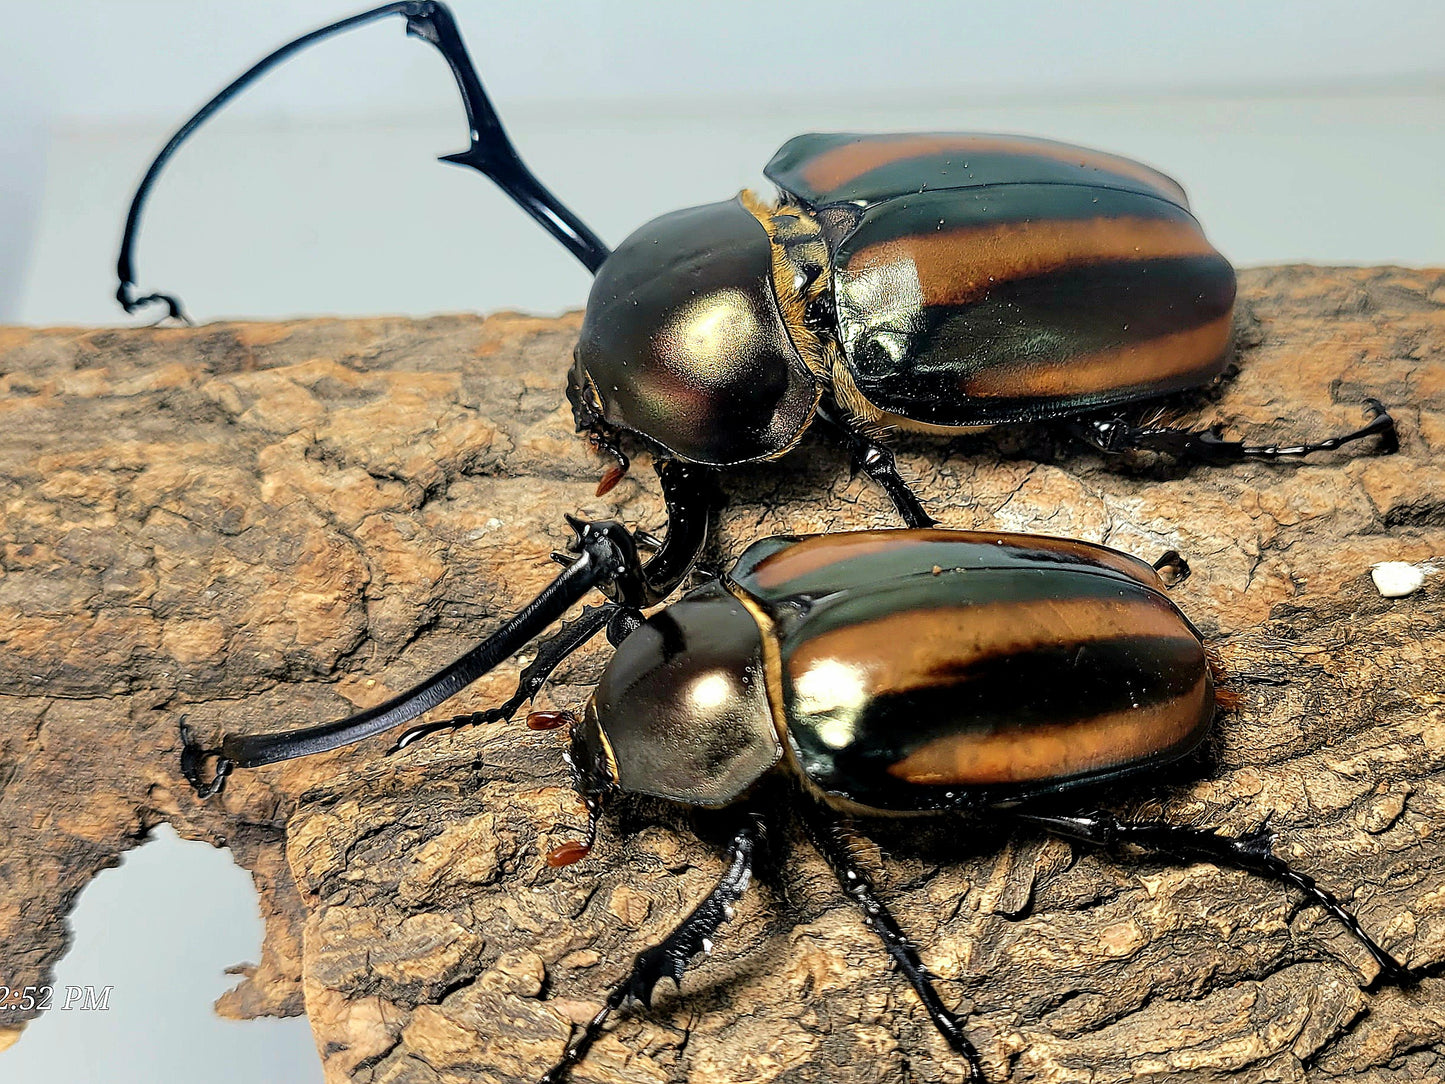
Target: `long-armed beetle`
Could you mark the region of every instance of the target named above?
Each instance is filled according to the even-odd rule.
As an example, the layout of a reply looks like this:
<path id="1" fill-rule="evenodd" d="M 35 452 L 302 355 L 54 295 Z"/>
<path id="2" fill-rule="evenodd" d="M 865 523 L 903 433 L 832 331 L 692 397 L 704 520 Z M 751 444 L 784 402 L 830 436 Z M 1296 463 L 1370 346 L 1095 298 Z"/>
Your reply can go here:
<path id="1" fill-rule="evenodd" d="M 595 830 L 601 805 L 613 793 L 646 795 L 737 818 L 723 875 L 711 892 L 663 941 L 643 952 L 610 991 L 597 1015 L 573 1036 L 541 1084 L 559 1084 L 601 1035 L 610 1016 L 632 999 L 646 1004 L 663 976 L 679 981 L 690 961 L 712 942 L 749 882 L 774 806 L 758 795 L 764 779 L 784 776 L 811 837 L 952 1050 L 967 1061 L 972 1084 L 984 1081 L 981 1059 L 908 939 L 850 853 L 845 816 L 950 816 L 1029 826 L 1092 846 L 1130 845 L 1172 858 L 1232 865 L 1286 883 L 1338 918 L 1368 951 L 1379 968 L 1373 984 L 1411 984 L 1428 971 L 1408 968 L 1372 939 L 1334 896 L 1275 856 L 1268 829 L 1237 836 L 1161 821 L 1127 821 L 1088 804 L 1101 784 L 1146 784 L 1152 771 L 1191 752 L 1206 734 L 1223 699 L 1201 635 L 1168 597 L 1156 568 L 1115 550 L 1081 541 L 1006 533 L 911 529 L 772 538 L 752 544 L 728 574 L 714 577 L 643 622 L 633 607 L 615 601 L 585 612 L 577 627 L 619 629 L 617 647 L 580 719 L 557 712 L 536 713 L 531 726 L 572 725 L 570 757 Z M 578 524 L 576 575 L 586 579 L 608 566 L 623 580 L 636 573 L 631 534 L 616 523 Z M 225 738 L 218 772 L 329 747 L 335 729 Z M 538 653 L 544 669 L 586 638 L 563 635 Z M 555 848 L 550 863 L 565 865 L 586 854 L 590 841 Z M 184 770 L 203 793 L 200 749 L 188 745 Z"/>
<path id="2" fill-rule="evenodd" d="M 181 127 L 151 165 L 131 203 L 118 263 L 118 299 L 128 312 L 155 301 L 182 315 L 174 296 L 136 293 L 132 253 L 144 200 L 163 166 L 195 128 L 266 70 L 318 39 L 383 17 L 403 15 L 408 32 L 435 45 L 453 70 L 469 120 L 471 147 L 443 158 L 488 175 L 596 275 L 567 388 L 577 427 L 616 459 L 598 487 L 604 493 L 627 469 L 618 433 L 632 433 L 665 461 L 712 469 L 780 458 L 819 420 L 847 445 L 855 463 L 882 486 L 909 527 L 933 524 L 877 436 L 891 428 L 947 435 L 1000 425 L 1055 421 L 1105 453 L 1144 449 L 1211 463 L 1304 455 L 1375 435 L 1386 453 L 1397 446 L 1393 420 L 1378 401 L 1368 400 L 1369 423 L 1340 437 L 1285 445 L 1224 440 L 1217 432 L 1143 423 L 1132 413 L 1141 402 L 1208 384 L 1227 363 L 1235 288 L 1234 269 L 1207 241 L 1180 186 L 1162 173 L 1123 157 L 1041 139 L 979 134 L 803 135 L 785 143 L 764 170 L 780 191 L 771 204 L 750 195 L 667 214 L 645 225 L 612 251 L 529 172 L 503 129 L 445 4 L 419 0 L 388 4 L 316 30 L 274 51 L 228 85 Z M 672 492 L 669 506 L 705 514 L 703 487 Z M 674 588 L 657 567 L 647 576 L 649 595 L 660 600 Z"/>

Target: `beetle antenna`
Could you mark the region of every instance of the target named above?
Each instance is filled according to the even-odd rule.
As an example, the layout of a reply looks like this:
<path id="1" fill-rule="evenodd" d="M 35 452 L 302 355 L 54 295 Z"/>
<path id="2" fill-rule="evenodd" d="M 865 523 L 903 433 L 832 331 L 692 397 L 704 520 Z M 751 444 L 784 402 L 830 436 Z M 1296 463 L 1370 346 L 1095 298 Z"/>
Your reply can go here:
<path id="1" fill-rule="evenodd" d="M 546 861 L 551 868 L 558 868 L 572 864 L 588 856 L 595 845 L 605 800 L 612 791 L 614 784 L 602 766 L 588 762 L 584 743 L 580 742 L 578 733 L 579 721 L 568 713 L 556 713 L 565 716 L 572 733 L 572 750 L 564 756 L 572 769 L 578 794 L 587 810 L 587 826 L 583 838 L 562 843 L 547 852 Z"/>
<path id="2" fill-rule="evenodd" d="M 429 42 L 443 55 L 452 71 L 465 108 L 471 140 L 468 150 L 444 156 L 441 160 L 467 166 L 485 174 L 594 273 L 610 253 L 606 245 L 535 177 L 516 151 L 484 89 L 449 8 L 436 0 L 406 0 L 373 8 L 304 34 L 263 57 L 209 100 L 175 132 L 147 169 L 132 199 L 126 220 L 117 263 L 118 287 L 115 297 L 128 314 L 150 304 L 165 303 L 170 317 L 190 323 L 175 295 L 156 292 L 136 296 L 134 251 L 142 210 L 153 186 L 166 164 L 194 131 L 255 80 L 296 53 L 325 38 L 393 15 L 405 16 L 407 34 Z"/>

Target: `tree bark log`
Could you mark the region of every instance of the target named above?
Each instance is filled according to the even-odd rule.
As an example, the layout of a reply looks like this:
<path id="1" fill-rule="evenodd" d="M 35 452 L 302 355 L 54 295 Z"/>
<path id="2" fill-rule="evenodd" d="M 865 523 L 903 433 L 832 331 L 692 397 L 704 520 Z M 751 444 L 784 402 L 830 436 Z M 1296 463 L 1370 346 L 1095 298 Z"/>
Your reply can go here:
<path id="1" fill-rule="evenodd" d="M 542 856 L 584 823 L 553 734 L 500 723 L 433 738 L 388 758 L 386 737 L 329 755 L 236 774 L 221 799 L 200 803 L 178 775 L 180 717 L 204 736 L 305 725 L 375 703 L 453 659 L 551 578 L 567 512 L 658 528 L 663 517 L 646 459 L 605 499 L 592 495 L 601 465 L 574 434 L 561 388 L 580 320 L 498 316 L 211 325 L 183 330 L 0 330 L 0 954 L 11 982 L 41 984 L 67 946 L 66 915 L 80 888 L 160 823 L 230 849 L 256 879 L 268 925 L 261 963 L 217 1007 L 228 1016 L 308 1013 L 331 1082 L 534 1082 L 632 959 L 692 906 L 721 871 L 718 818 L 636 804 L 617 811 L 587 862 L 555 871 Z M 1445 556 L 1445 272 L 1279 268 L 1243 274 L 1237 372 L 1187 405 L 1188 417 L 1262 439 L 1317 437 L 1355 427 L 1367 395 L 1385 400 L 1401 424 L 1401 452 L 1187 470 L 1148 459 L 1110 463 L 1041 429 L 899 444 L 901 467 L 946 526 L 1033 531 L 1099 540 L 1149 559 L 1176 547 L 1195 570 L 1174 596 L 1221 652 L 1243 706 L 1220 721 L 1205 758 L 1166 779 L 1138 781 L 1125 807 L 1241 832 L 1272 818 L 1280 854 L 1337 892 L 1382 942 L 1413 964 L 1445 959 L 1445 575 L 1405 599 L 1382 599 L 1367 575 L 1372 562 Z M 993 1082 L 1400 1082 L 1445 1079 L 1445 979 L 1374 993 L 1369 957 L 1331 921 L 1275 884 L 1216 867 L 1096 853 L 1022 833 L 1006 838 L 894 822 L 870 826 L 866 862 L 967 1023 Z M 625 1013 L 575 1075 L 578 1082 L 891 1084 L 964 1078 L 916 1002 L 783 810 L 763 876 L 709 956 L 651 1010 Z M 881 497 L 832 447 L 812 437 L 783 463 L 732 471 L 711 557 L 723 563 L 763 534 L 897 525 Z M 543 706 L 579 707 L 606 654 L 605 644 L 574 658 L 541 696 Z M 511 663 L 443 708 L 475 710 L 505 697 L 519 669 Z M 10 1013 L 0 1042 L 13 1041 L 26 1014 Z"/>

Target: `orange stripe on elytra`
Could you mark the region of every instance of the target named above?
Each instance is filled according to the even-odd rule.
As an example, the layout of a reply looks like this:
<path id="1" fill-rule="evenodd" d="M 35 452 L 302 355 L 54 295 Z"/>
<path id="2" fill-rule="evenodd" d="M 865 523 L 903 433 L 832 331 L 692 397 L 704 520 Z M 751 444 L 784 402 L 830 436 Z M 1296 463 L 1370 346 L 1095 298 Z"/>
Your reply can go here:
<path id="1" fill-rule="evenodd" d="M 1043 360 L 1028 359 L 994 365 L 970 374 L 960 382 L 959 393 L 972 397 L 1004 399 L 1085 395 L 1140 386 L 1159 386 L 1208 373 L 1223 356 L 1230 340 L 1232 321 L 1228 314 L 1201 326 L 1089 354 Z"/>
<path id="2" fill-rule="evenodd" d="M 1138 761 L 1180 746 L 1211 719 L 1208 675 L 1202 673 L 1195 685 L 1183 694 L 1152 706 L 1126 709 L 1075 721 L 1031 725 L 1017 730 L 950 734 L 928 743 L 889 767 L 889 774 L 911 784 L 952 785 L 990 785 L 1067 778 Z"/>
<path id="3" fill-rule="evenodd" d="M 1034 220 L 955 228 L 879 241 L 851 253 L 841 273 L 846 278 L 873 268 L 902 262 L 915 264 L 925 306 L 964 305 L 985 295 L 995 284 L 1108 262 L 1211 256 L 1217 253 L 1193 219 L 1144 218 L 1129 216 L 1078 220 Z"/>
<path id="4" fill-rule="evenodd" d="M 804 180 L 820 191 L 830 191 L 874 169 L 908 159 L 951 153 L 1001 153 L 1046 158 L 1119 175 L 1141 182 L 1166 199 L 1187 206 L 1187 196 L 1177 182 L 1152 168 L 1126 158 L 1086 148 L 1017 136 L 954 134 L 921 134 L 885 139 L 864 139 L 822 152 L 802 166 L 800 173 Z"/>

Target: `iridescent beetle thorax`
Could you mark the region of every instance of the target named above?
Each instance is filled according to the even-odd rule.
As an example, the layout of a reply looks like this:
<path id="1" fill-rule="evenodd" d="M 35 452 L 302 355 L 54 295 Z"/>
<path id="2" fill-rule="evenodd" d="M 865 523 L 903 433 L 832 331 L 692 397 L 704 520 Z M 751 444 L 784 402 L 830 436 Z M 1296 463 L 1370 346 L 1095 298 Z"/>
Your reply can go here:
<path id="1" fill-rule="evenodd" d="M 573 380 L 576 390 L 608 424 L 636 432 L 675 456 L 700 464 L 727 465 L 775 457 L 795 444 L 812 418 L 822 390 L 795 347 L 774 289 L 772 243 L 760 220 L 738 199 L 675 212 L 648 223 L 623 242 L 599 269 L 591 292 L 577 349 Z"/>
<path id="2" fill-rule="evenodd" d="M 580 738 L 585 766 L 599 768 L 622 789 L 704 807 L 726 806 L 736 800 L 784 755 L 768 703 L 759 630 L 746 609 L 715 581 L 693 591 L 649 619 L 620 644 L 586 708 Z"/>

